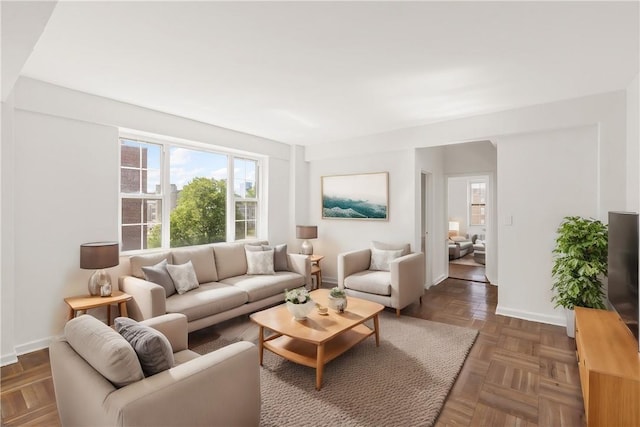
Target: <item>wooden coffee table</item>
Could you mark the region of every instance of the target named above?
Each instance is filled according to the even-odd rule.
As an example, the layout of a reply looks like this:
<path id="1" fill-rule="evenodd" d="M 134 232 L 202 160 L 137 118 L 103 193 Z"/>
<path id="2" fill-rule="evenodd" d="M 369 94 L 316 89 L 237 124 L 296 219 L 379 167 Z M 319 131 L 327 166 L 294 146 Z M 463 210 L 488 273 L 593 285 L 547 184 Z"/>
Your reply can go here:
<path id="1" fill-rule="evenodd" d="M 322 385 L 324 365 L 342 354 L 368 337 L 375 334 L 376 346 L 379 346 L 379 325 L 378 314 L 384 309 L 384 305 L 353 297 L 348 297 L 348 306 L 343 314 L 330 309 L 328 315 L 320 315 L 315 308 L 306 320 L 299 321 L 295 320 L 284 304 L 254 313 L 249 317 L 260 326 L 259 342 L 260 365 L 263 365 L 263 353 L 265 348 L 293 362 L 316 369 L 316 389 L 320 390 Z M 328 306 L 329 289 L 319 289 L 311 292 L 312 300 L 324 306 Z M 373 318 L 373 330 L 362 323 Z M 265 329 L 271 330 L 275 333 L 265 338 Z"/>

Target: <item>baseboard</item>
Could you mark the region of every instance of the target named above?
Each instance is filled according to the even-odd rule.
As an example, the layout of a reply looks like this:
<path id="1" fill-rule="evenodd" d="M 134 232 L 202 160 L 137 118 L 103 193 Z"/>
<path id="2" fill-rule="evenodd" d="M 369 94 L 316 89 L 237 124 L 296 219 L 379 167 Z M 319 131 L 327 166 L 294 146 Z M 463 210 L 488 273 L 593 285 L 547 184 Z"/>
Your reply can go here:
<path id="1" fill-rule="evenodd" d="M 438 285 L 439 284 L 445 280 L 446 280 L 448 276 L 444 274 L 442 274 L 437 278 L 435 279 L 433 284 L 430 286 L 429 287 Z"/>
<path id="2" fill-rule="evenodd" d="M 2 355 L 0 359 L 0 366 L 4 366 L 18 362 L 18 356 L 40 350 L 48 348 L 51 342 L 56 337 L 49 337 L 23 344 L 18 345 L 14 347 L 15 352 L 10 354 Z"/>
<path id="3" fill-rule="evenodd" d="M 538 313 L 514 309 L 509 308 L 498 305 L 496 309 L 496 314 L 511 317 L 548 324 L 560 326 L 566 326 L 566 319 L 563 315 L 555 316 L 546 315 Z"/>
<path id="4" fill-rule="evenodd" d="M 0 366 L 4 366 L 18 362 L 17 355 L 14 353 L 10 354 L 0 356 Z"/>

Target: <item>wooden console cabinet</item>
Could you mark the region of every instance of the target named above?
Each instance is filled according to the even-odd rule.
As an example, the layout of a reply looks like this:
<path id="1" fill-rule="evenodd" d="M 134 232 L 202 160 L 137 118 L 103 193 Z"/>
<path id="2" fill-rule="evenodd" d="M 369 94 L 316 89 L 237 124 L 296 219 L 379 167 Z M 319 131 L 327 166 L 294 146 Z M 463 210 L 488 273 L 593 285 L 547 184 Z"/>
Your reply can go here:
<path id="1" fill-rule="evenodd" d="M 638 343 L 615 312 L 575 307 L 575 335 L 580 376 L 587 423 L 589 427 L 605 426 L 634 427 L 640 426 L 640 354 L 638 350 Z"/>

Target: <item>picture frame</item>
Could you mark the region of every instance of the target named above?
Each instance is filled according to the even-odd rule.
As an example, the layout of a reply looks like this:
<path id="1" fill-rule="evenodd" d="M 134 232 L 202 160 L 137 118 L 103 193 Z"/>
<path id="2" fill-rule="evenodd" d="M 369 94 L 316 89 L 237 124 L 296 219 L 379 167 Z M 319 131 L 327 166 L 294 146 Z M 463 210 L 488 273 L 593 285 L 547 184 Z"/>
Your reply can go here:
<path id="1" fill-rule="evenodd" d="M 326 176 L 321 176 L 321 219 L 338 219 L 388 221 L 389 217 L 389 172 L 376 172 L 370 173 Z"/>

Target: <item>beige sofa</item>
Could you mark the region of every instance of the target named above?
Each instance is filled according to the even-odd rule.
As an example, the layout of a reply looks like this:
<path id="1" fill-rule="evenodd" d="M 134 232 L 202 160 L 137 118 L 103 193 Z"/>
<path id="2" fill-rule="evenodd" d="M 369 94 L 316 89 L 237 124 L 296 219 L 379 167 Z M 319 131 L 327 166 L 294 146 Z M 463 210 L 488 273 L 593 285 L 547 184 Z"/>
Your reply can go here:
<path id="1" fill-rule="evenodd" d="M 186 316 L 178 314 L 170 314 L 140 322 L 159 331 L 166 336 L 173 352 L 175 366 L 145 378 L 133 347 L 118 333 L 90 315 L 84 315 L 67 322 L 64 338 L 53 341 L 50 346 L 50 361 L 58 412 L 63 426 L 258 426 L 260 418 L 260 380 L 257 346 L 248 342 L 239 342 L 201 356 L 187 348 L 188 337 Z"/>
<path id="2" fill-rule="evenodd" d="M 128 316 L 137 320 L 147 319 L 168 313 L 181 313 L 187 316 L 189 332 L 209 326 L 240 315 L 250 313 L 270 305 L 284 301 L 284 290 L 311 285 L 311 265 L 308 256 L 297 254 L 287 254 L 285 245 L 280 270 L 268 275 L 247 275 L 248 266 L 245 251 L 245 245 L 259 246 L 268 243 L 263 241 L 246 241 L 248 242 L 218 243 L 178 248 L 163 252 L 132 256 L 121 260 L 121 264 L 128 264 L 128 275 L 119 278 L 119 288 L 134 297 L 127 304 Z M 167 297 L 167 293 L 162 286 L 144 279 L 142 267 L 155 265 L 165 259 L 168 264 L 183 264 L 191 260 L 200 286 L 183 294 L 174 294 Z"/>
<path id="3" fill-rule="evenodd" d="M 379 242 L 373 242 L 371 249 L 364 249 L 338 254 L 338 287 L 344 289 L 348 295 L 369 300 L 396 309 L 396 314 L 400 316 L 400 310 L 417 300 L 421 302 L 425 284 L 425 257 L 423 253 L 411 253 L 409 244 L 402 244 L 398 245 Z M 398 257 L 388 262 L 388 268 L 378 267 L 372 268 L 372 251 L 397 252 Z"/>

